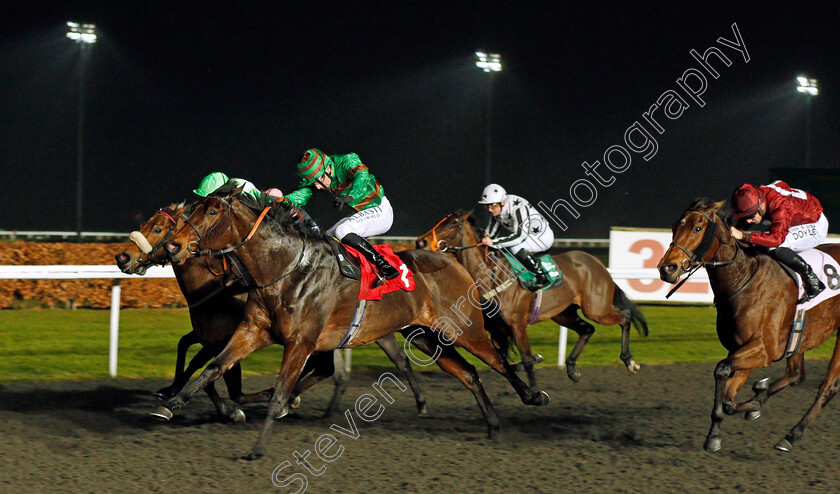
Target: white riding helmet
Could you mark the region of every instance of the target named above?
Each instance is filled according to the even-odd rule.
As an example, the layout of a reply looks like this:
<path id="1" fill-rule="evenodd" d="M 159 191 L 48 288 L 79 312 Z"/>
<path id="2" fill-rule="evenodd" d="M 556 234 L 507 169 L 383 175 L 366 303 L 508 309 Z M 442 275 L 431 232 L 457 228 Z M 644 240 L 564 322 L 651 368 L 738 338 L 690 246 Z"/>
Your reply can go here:
<path id="1" fill-rule="evenodd" d="M 504 188 L 497 184 L 488 184 L 483 190 L 482 195 L 478 203 L 483 205 L 499 203 L 505 198 L 506 192 Z"/>

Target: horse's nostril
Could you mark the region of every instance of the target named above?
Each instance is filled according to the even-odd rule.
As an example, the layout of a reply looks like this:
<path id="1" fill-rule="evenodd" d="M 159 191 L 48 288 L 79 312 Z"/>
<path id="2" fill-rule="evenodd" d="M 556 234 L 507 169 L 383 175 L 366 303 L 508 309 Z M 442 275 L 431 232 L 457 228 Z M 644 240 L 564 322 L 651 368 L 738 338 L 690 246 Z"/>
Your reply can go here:
<path id="1" fill-rule="evenodd" d="M 425 247 L 427 243 L 426 242 L 425 240 L 421 239 L 420 239 L 416 241 L 416 247 L 421 249 Z"/>
<path id="2" fill-rule="evenodd" d="M 179 252 L 181 247 L 180 244 L 170 242 L 165 245 L 165 249 L 168 253 L 173 255 L 178 253 Z"/>
<path id="3" fill-rule="evenodd" d="M 115 254 L 115 259 L 118 265 L 121 265 L 127 263 L 129 259 L 129 256 L 125 253 L 120 253 L 116 255 Z"/>

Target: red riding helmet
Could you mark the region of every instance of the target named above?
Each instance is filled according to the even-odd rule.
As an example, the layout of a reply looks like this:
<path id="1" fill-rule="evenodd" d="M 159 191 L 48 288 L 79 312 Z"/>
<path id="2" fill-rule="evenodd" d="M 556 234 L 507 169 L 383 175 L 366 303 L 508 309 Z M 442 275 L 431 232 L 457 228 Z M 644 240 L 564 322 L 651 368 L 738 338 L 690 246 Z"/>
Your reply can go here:
<path id="1" fill-rule="evenodd" d="M 763 202 L 764 198 L 756 187 L 750 184 L 744 184 L 734 191 L 731 202 L 733 210 L 733 217 L 737 219 L 745 217 L 752 216 L 756 213 Z"/>

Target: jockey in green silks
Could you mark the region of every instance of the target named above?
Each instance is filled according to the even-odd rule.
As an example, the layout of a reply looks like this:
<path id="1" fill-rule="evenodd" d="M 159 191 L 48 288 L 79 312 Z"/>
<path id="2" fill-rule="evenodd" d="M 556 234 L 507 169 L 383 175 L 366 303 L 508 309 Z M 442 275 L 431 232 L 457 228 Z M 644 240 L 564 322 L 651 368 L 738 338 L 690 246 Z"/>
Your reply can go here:
<path id="1" fill-rule="evenodd" d="M 359 251 L 373 264 L 380 276 L 380 281 L 396 278 L 400 274 L 369 243 L 365 238 L 386 233 L 393 224 L 393 210 L 380 184 L 355 153 L 340 155 L 327 155 L 321 151 L 313 148 L 304 152 L 297 164 L 297 175 L 300 179 L 299 188 L 284 197 L 297 206 L 305 206 L 316 190 L 326 191 L 333 195 L 336 208 L 347 205 L 354 210 L 353 214 L 342 219 L 326 231 L 326 235 L 337 237 L 341 242 Z"/>
<path id="2" fill-rule="evenodd" d="M 213 172 L 204 177 L 198 187 L 192 191 L 197 195 L 202 197 L 206 197 L 211 194 L 230 181 L 234 182 L 236 187 L 244 187 L 241 193 L 252 197 L 253 199 L 258 200 L 262 194 L 257 187 L 249 181 L 239 178 L 229 178 L 224 172 Z"/>

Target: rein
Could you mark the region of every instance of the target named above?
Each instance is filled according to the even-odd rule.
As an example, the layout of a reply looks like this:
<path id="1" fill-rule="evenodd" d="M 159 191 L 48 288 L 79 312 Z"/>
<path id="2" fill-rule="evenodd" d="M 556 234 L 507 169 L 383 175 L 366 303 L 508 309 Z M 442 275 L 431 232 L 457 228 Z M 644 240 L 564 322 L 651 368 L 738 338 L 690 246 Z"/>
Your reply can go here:
<path id="1" fill-rule="evenodd" d="M 208 235 L 213 229 L 221 223 L 222 219 L 218 220 L 210 229 L 202 235 L 192 223 L 188 223 L 195 231 L 199 238 L 198 240 L 191 241 L 188 246 L 188 250 L 192 255 L 199 256 L 218 256 L 226 254 L 235 250 L 241 247 L 251 239 L 267 214 L 274 205 L 271 205 L 264 208 L 256 220 L 252 228 L 248 234 L 239 244 L 220 250 L 213 250 L 201 251 L 198 242 Z M 224 215 L 229 216 L 232 209 L 231 205 L 222 198 L 217 198 L 228 207 Z M 192 244 L 195 244 L 195 250 L 192 250 Z M 234 227 L 231 221 L 231 229 Z"/>
<path id="2" fill-rule="evenodd" d="M 443 250 L 441 251 L 446 252 L 447 246 L 445 240 L 438 241 L 437 239 L 436 230 L 438 226 L 451 217 L 454 213 L 450 213 L 441 220 L 431 229 L 432 241 L 429 247 L 431 251 Z M 440 247 L 440 243 L 444 243 L 443 247 Z"/>
<path id="3" fill-rule="evenodd" d="M 241 247 L 251 239 L 256 232 L 257 229 L 273 206 L 283 201 L 277 201 L 263 209 L 256 219 L 254 224 L 250 231 L 244 239 L 236 245 L 219 250 L 210 249 L 205 251 L 200 250 L 198 243 L 222 222 L 222 217 L 202 235 L 194 224 L 188 222 L 200 239 L 191 241 L 188 245 L 188 252 L 195 256 L 223 256 Z M 256 288 L 264 288 L 270 286 L 297 271 L 306 251 L 306 243 L 304 243 L 296 262 L 293 268 L 280 276 L 270 283 L 262 285 L 256 285 Z M 224 214 L 229 217 L 232 210 L 231 204 L 219 197 L 216 198 L 228 207 Z M 233 223 L 231 220 L 231 231 L 233 231 Z M 195 244 L 195 250 L 192 250 L 192 244 Z M 237 277 L 231 281 L 235 281 L 242 277 Z M 228 285 L 223 285 L 218 291 L 222 289 Z"/>
<path id="4" fill-rule="evenodd" d="M 437 236 L 436 231 L 437 227 L 453 216 L 454 213 L 450 213 L 436 224 L 431 230 L 432 241 L 429 247 L 430 251 L 435 251 L 439 250 L 444 253 L 451 252 L 458 252 L 480 246 L 482 243 L 478 243 L 474 245 L 464 246 L 449 246 L 445 240 L 437 240 Z M 459 231 L 463 226 L 463 221 L 459 220 L 455 220 L 459 227 Z"/>
<path id="5" fill-rule="evenodd" d="M 717 234 L 720 225 L 711 217 L 704 212 L 694 208 L 688 211 L 697 212 L 707 219 L 708 223 L 700 243 L 692 254 L 686 248 L 672 241 L 670 245 L 676 247 L 685 253 L 688 257 L 683 262 L 683 268 L 688 270 L 688 274 L 673 288 L 666 294 L 666 300 L 675 292 L 696 272 L 701 268 L 713 268 L 727 266 L 733 264 L 737 258 L 737 250 L 734 258 L 728 261 L 706 261 L 705 258 L 708 253 L 715 238 L 719 239 L 717 247 L 710 257 L 714 258 L 723 242 Z M 708 227 L 714 224 L 714 229 Z M 687 260 L 689 265 L 684 265 Z M 737 292 L 739 293 L 744 287 Z"/>

